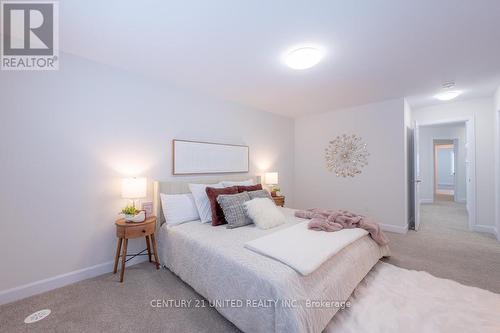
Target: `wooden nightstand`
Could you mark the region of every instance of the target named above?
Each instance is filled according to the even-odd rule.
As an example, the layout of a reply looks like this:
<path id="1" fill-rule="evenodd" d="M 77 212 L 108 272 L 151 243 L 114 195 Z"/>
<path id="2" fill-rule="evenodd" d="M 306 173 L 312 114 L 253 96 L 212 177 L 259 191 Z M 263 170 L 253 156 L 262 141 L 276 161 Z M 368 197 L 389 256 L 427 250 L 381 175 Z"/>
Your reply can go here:
<path id="1" fill-rule="evenodd" d="M 146 251 L 149 257 L 149 262 L 153 262 L 151 260 L 152 254 L 151 249 L 152 247 L 155 260 L 156 268 L 159 269 L 159 262 L 156 239 L 155 240 L 156 222 L 156 216 L 151 216 L 144 221 L 139 223 L 127 222 L 123 219 L 120 219 L 115 222 L 118 240 L 113 273 L 117 272 L 119 258 L 122 257 L 122 264 L 120 278 L 120 282 L 123 282 L 126 262 L 138 255 L 147 255 L 142 253 Z M 127 255 L 128 240 L 130 239 L 144 237 L 145 236 L 147 248 L 136 254 Z M 128 255 L 130 258 L 126 259 Z"/>
<path id="2" fill-rule="evenodd" d="M 279 206 L 284 207 L 285 201 L 285 196 L 275 196 L 273 197 L 272 197 L 276 205 Z"/>

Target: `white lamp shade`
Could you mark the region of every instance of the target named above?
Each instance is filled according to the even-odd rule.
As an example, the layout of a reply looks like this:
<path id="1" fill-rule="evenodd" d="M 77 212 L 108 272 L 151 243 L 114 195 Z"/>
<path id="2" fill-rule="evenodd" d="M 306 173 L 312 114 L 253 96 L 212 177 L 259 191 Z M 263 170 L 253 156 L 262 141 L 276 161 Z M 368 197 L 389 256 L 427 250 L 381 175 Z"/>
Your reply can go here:
<path id="1" fill-rule="evenodd" d="M 278 172 L 269 172 L 265 174 L 265 183 L 269 185 L 275 185 L 279 183 L 278 180 Z"/>
<path id="2" fill-rule="evenodd" d="M 131 199 L 145 198 L 147 189 L 147 178 L 124 178 L 122 181 L 122 198 Z"/>

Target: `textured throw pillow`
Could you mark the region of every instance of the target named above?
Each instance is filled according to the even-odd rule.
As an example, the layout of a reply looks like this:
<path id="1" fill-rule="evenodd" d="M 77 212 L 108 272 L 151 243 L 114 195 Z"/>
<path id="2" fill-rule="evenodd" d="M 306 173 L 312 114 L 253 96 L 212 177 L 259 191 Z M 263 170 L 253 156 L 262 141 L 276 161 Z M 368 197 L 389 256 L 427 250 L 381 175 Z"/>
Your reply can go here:
<path id="1" fill-rule="evenodd" d="M 267 190 L 261 190 L 263 189 L 259 190 L 249 191 L 248 194 L 250 198 L 250 199 L 259 198 L 268 198 L 272 200 L 272 196 L 270 194 Z"/>
<path id="2" fill-rule="evenodd" d="M 218 195 L 217 200 L 223 210 L 224 216 L 228 224 L 226 228 L 236 228 L 253 223 L 245 213 L 244 203 L 250 200 L 250 199 L 246 191 L 238 194 L 228 195 Z"/>
<path id="3" fill-rule="evenodd" d="M 249 192 L 252 191 L 262 190 L 262 185 L 260 184 L 255 184 L 257 185 L 243 186 L 241 185 L 237 186 L 238 190 L 239 193 L 247 191 Z"/>
<path id="4" fill-rule="evenodd" d="M 261 229 L 269 229 L 285 223 L 285 216 L 279 209 L 271 199 L 267 198 L 256 198 L 251 200 L 244 203 L 245 207 L 247 216 Z"/>
<path id="5" fill-rule="evenodd" d="M 233 194 L 237 194 L 239 189 L 235 186 L 231 187 L 221 188 L 217 188 L 207 187 L 206 192 L 210 202 L 211 211 L 212 215 L 212 225 L 215 226 L 225 224 L 227 223 L 224 217 L 224 213 L 223 213 L 222 209 L 216 199 L 219 195 L 226 194 L 226 195 Z"/>
<path id="6" fill-rule="evenodd" d="M 190 221 L 198 220 L 199 216 L 197 208 L 195 204 L 194 199 L 192 194 L 165 194 L 161 193 L 160 195 L 163 213 L 165 218 L 166 223 L 172 225 L 179 224 Z"/>
<path id="7" fill-rule="evenodd" d="M 223 184 L 217 183 L 219 184 L 188 184 L 189 188 L 194 198 L 199 215 L 202 223 L 206 223 L 211 222 L 212 218 L 210 203 L 208 197 L 206 193 L 206 187 L 219 188 L 223 188 Z"/>
<path id="8" fill-rule="evenodd" d="M 222 181 L 219 183 L 223 185 L 223 187 L 240 186 L 247 186 L 254 185 L 255 183 L 253 179 L 247 179 L 249 180 L 241 181 Z"/>

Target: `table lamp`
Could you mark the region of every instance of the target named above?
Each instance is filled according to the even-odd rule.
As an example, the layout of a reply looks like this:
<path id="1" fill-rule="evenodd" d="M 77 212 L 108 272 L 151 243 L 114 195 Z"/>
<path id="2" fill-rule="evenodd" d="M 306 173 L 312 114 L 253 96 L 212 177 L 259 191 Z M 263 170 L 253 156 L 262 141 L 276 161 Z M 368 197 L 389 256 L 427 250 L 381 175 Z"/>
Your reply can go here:
<path id="1" fill-rule="evenodd" d="M 265 175 L 265 184 L 271 187 L 271 194 L 272 196 L 276 196 L 277 189 L 275 188 L 278 184 L 278 172 L 267 172 Z"/>
<path id="2" fill-rule="evenodd" d="M 145 198 L 147 194 L 147 178 L 139 178 L 133 177 L 135 178 L 124 178 L 122 181 L 122 198 L 128 199 L 132 200 L 134 208 L 136 199 Z"/>

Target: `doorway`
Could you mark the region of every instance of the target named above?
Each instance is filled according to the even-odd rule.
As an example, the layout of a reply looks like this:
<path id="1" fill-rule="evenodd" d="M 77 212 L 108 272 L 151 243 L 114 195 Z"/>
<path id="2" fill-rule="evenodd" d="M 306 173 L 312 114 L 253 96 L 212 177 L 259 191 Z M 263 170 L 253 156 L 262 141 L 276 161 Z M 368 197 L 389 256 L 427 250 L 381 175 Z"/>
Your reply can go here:
<path id="1" fill-rule="evenodd" d="M 413 148 L 413 180 L 410 184 L 413 190 L 414 212 L 414 222 L 409 226 L 416 230 L 420 228 L 446 227 L 471 230 L 475 223 L 475 138 L 473 118 L 468 119 L 421 124 L 414 123 Z"/>
<path id="2" fill-rule="evenodd" d="M 458 166 L 458 139 L 448 140 L 437 140 L 433 140 L 434 150 L 434 194 L 433 192 L 434 201 L 458 201 L 457 190 L 457 173 L 454 166 Z"/>

